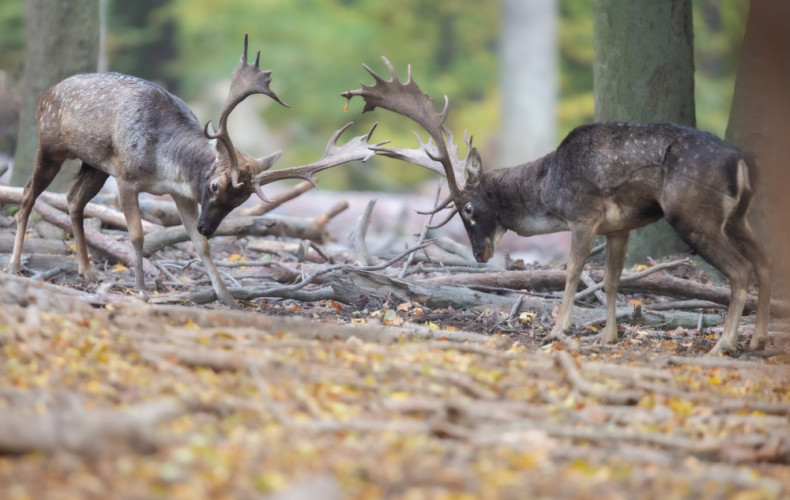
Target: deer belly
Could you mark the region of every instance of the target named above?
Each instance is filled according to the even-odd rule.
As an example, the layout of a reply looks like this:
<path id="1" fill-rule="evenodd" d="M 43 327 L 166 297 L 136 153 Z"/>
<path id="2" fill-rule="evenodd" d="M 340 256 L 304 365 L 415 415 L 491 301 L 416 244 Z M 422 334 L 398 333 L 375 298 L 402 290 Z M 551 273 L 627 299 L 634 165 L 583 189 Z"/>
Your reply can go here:
<path id="1" fill-rule="evenodd" d="M 603 217 L 597 233 L 602 234 L 633 229 L 647 225 L 660 219 L 663 215 L 660 206 L 656 203 L 652 203 L 645 205 L 634 206 L 626 204 L 620 204 L 607 199 L 604 203 Z"/>

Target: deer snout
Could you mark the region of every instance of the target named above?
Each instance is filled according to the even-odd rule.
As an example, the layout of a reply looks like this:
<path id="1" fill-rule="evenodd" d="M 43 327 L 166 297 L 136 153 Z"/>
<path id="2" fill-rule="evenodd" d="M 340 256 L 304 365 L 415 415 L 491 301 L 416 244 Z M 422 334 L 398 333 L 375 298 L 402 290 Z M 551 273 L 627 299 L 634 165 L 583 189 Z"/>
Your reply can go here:
<path id="1" fill-rule="evenodd" d="M 210 224 L 205 221 L 200 219 L 197 226 L 198 232 L 202 235 L 207 238 L 211 237 L 215 232 L 218 225 L 216 224 Z"/>
<path id="2" fill-rule="evenodd" d="M 475 245 L 473 248 L 473 253 L 476 260 L 481 263 L 485 263 L 492 257 L 494 252 L 493 245 L 490 240 L 486 239 L 482 245 Z"/>

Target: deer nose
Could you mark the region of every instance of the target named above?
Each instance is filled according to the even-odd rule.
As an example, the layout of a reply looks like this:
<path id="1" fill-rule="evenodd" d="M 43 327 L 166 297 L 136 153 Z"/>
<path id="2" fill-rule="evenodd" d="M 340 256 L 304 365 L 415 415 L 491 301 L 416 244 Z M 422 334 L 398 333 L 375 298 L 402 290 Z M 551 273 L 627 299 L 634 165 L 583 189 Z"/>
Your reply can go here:
<path id="1" fill-rule="evenodd" d="M 212 228 L 208 225 L 201 221 L 199 221 L 198 224 L 197 229 L 200 234 L 208 238 L 209 237 L 214 233 L 214 229 Z"/>

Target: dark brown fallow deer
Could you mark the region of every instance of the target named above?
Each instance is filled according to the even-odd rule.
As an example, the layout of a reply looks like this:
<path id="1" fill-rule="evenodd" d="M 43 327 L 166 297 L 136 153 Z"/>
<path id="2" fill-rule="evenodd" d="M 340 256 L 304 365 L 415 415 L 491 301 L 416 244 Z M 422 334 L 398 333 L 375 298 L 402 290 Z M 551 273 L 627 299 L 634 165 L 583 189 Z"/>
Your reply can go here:
<path id="1" fill-rule="evenodd" d="M 21 255 L 28 218 L 36 199 L 51 182 L 66 159 L 79 159 L 83 163 L 67 196 L 78 257 L 78 270 L 86 280 L 97 281 L 89 260 L 83 229 L 83 210 L 88 201 L 96 195 L 111 174 L 117 180 L 120 202 L 126 219 L 135 256 L 136 288 L 142 290 L 145 285 L 142 264 L 143 236 L 138 199 L 139 192 L 171 195 L 190 238 L 206 269 L 218 298 L 224 305 L 235 306 L 235 302 L 225 285 L 211 257 L 207 237 L 211 236 L 225 216 L 255 193 L 264 199 L 260 186 L 281 179 L 300 178 L 315 182 L 312 176 L 319 171 L 354 160 L 366 161 L 373 153 L 367 146 L 373 129 L 366 135 L 354 138 L 342 145 L 336 144 L 340 135 L 350 124 L 337 131 L 330 140 L 324 155 L 319 161 L 303 166 L 267 171 L 280 156 L 280 152 L 256 159 L 234 147 L 228 132 L 227 119 L 234 108 L 247 97 L 254 94 L 264 94 L 285 105 L 270 88 L 271 70 L 262 71 L 259 66 L 260 51 L 253 65 L 247 61 L 247 38 L 245 34 L 243 55 L 233 74 L 230 90 L 221 114 L 218 132 L 210 131 L 210 121 L 204 128 L 183 101 L 156 84 L 135 77 L 113 73 L 75 75 L 57 84 L 42 94 L 38 104 L 38 144 L 33 175 L 26 185 L 17 218 L 18 226 L 9 273 L 19 273 Z"/>
<path id="2" fill-rule="evenodd" d="M 365 66 L 376 82 L 341 94 L 348 99 L 358 95 L 364 97 L 364 112 L 380 107 L 410 118 L 429 132 L 432 140 L 416 149 L 374 147 L 377 153 L 425 167 L 446 177 L 451 194 L 431 212 L 451 207 L 451 214 L 442 224 L 459 211 L 478 261 L 485 262 L 491 257 L 498 238 L 509 229 L 523 236 L 570 230 L 572 235 L 565 288 L 559 315 L 549 339 L 559 338 L 571 326 L 571 312 L 579 278 L 597 234 L 606 236 L 605 293 L 607 301 L 607 321 L 602 341 L 611 343 L 617 340 L 616 295 L 630 231 L 664 217 L 686 243 L 730 279 L 731 297 L 723 334 L 710 353 L 717 354 L 737 351 L 737 330 L 752 272 L 756 273 L 759 289 L 755 327 L 750 346 L 754 350 L 765 346 L 769 315 L 771 280 L 768 262 L 745 219 L 755 180 L 755 164 L 748 154 L 708 133 L 670 124 L 603 123 L 581 126 L 571 132 L 555 151 L 535 161 L 510 168 L 484 170 L 479 153 L 467 139 L 468 154 L 461 160 L 444 123 L 448 113 L 447 96 L 443 112 L 436 112 L 433 101 L 413 82 L 410 68 L 406 83 L 400 82 L 392 65 L 384 59 L 392 78 L 387 81 Z"/>

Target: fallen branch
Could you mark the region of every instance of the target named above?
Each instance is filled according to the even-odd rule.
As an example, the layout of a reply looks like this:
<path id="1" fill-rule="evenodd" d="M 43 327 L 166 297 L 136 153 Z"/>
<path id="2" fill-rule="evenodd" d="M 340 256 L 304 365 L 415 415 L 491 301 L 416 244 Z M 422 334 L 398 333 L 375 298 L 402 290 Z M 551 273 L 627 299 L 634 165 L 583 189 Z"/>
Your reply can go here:
<path id="1" fill-rule="evenodd" d="M 618 390 L 607 390 L 595 385 L 584 379 L 576 366 L 576 363 L 573 357 L 565 351 L 556 351 L 555 356 L 555 360 L 556 366 L 562 370 L 566 379 L 572 387 L 582 395 L 595 397 L 608 404 L 623 405 L 634 405 L 644 396 L 642 392 L 624 389 Z"/>
<path id="2" fill-rule="evenodd" d="M 473 274 L 468 273 L 424 279 L 422 284 L 445 285 L 449 284 L 462 285 L 480 285 L 530 291 L 563 290 L 565 283 L 566 271 L 554 270 L 533 270 L 531 271 L 503 271 Z M 662 295 L 683 298 L 707 300 L 718 304 L 729 305 L 730 289 L 726 287 L 711 286 L 680 278 L 657 274 L 643 277 L 633 281 L 628 273 L 623 275 L 619 288 L 620 293 L 638 293 Z M 783 315 L 790 314 L 790 303 L 772 300 L 772 313 Z M 744 314 L 750 314 L 756 310 L 757 298 L 748 294 Z M 590 275 L 597 281 L 603 280 L 603 271 L 591 271 Z"/>
<path id="3" fill-rule="evenodd" d="M 518 298 L 498 295 L 475 291 L 463 286 L 438 286 L 415 283 L 362 270 L 351 269 L 345 272 L 335 274 L 330 282 L 338 296 L 344 298 L 343 302 L 351 304 L 364 298 L 374 297 L 382 301 L 392 299 L 400 302 L 415 301 L 433 308 L 444 308 L 448 307 L 463 308 L 494 305 L 510 311 Z M 523 299 L 520 310 L 546 312 L 542 302 L 536 299 Z"/>
<path id="4" fill-rule="evenodd" d="M 326 229 L 326 217 L 320 216 L 314 219 L 274 215 L 265 216 L 231 217 L 224 219 L 213 236 L 230 236 L 234 235 L 253 236 L 274 236 L 304 239 L 320 243 L 328 242 L 329 236 Z M 144 254 L 148 255 L 170 245 L 186 241 L 189 239 L 186 229 L 180 225 L 161 230 L 147 235 L 144 244 Z"/>
<path id="5" fill-rule="evenodd" d="M 99 219 L 106 225 L 117 228 L 128 230 L 125 217 L 120 211 L 98 203 L 89 202 L 86 206 L 84 212 L 86 217 Z M 0 186 L 0 203 L 5 204 L 17 204 L 21 203 L 23 188 L 16 187 Z M 39 196 L 43 201 L 60 210 L 66 212 L 68 211 L 68 202 L 65 194 L 45 191 Z M 162 228 L 158 225 L 144 220 L 142 222 L 144 233 L 149 233 Z"/>
<path id="6" fill-rule="evenodd" d="M 40 414 L 10 409 L 0 410 L 0 454 L 19 454 L 37 451 L 49 452 L 66 451 L 79 454 L 92 455 L 103 453 L 114 453 L 128 449 L 140 452 L 150 452 L 156 449 L 157 441 L 155 432 L 157 424 L 177 417 L 189 411 L 186 405 L 171 399 L 150 401 L 124 409 L 80 410 Z"/>
<path id="7" fill-rule="evenodd" d="M 636 273 L 629 273 L 621 277 L 620 283 L 626 283 L 630 281 L 638 280 L 644 277 L 657 272 L 677 267 L 681 265 L 692 265 L 691 259 L 687 258 L 657 265 Z M 579 300 L 591 293 L 596 293 L 596 297 L 598 297 L 597 292 L 605 287 L 603 281 L 591 287 L 588 282 L 584 281 L 588 288 L 580 292 L 575 295 L 575 300 Z M 601 302 L 605 305 L 605 300 Z"/>
<path id="8" fill-rule="evenodd" d="M 354 250 L 356 254 L 356 261 L 359 266 L 368 266 L 372 265 L 373 261 L 368 251 L 365 240 L 373 209 L 377 199 L 371 199 L 368 203 L 365 210 L 359 217 L 356 226 L 351 235 L 353 243 Z"/>
<path id="9" fill-rule="evenodd" d="M 133 250 L 130 245 L 125 245 L 114 240 L 104 236 L 101 232 L 95 231 L 85 227 L 84 231 L 86 242 L 94 248 L 129 267 L 134 267 L 135 258 Z M 34 205 L 34 209 L 41 215 L 43 219 L 69 232 L 73 231 L 70 218 L 68 215 L 51 206 L 39 198 Z M 146 274 L 153 275 L 159 275 L 157 268 L 151 262 L 144 258 L 143 261 L 143 270 Z"/>

